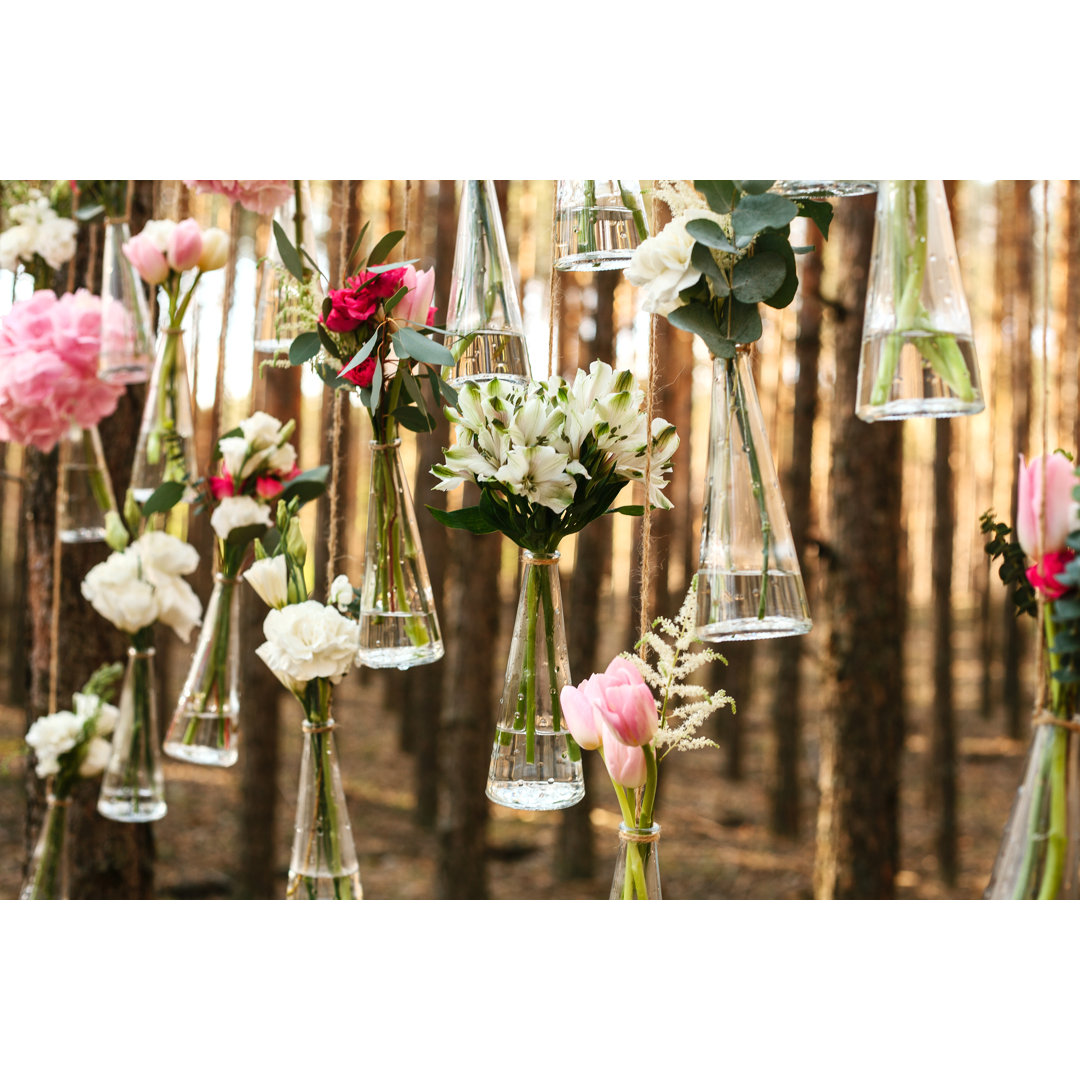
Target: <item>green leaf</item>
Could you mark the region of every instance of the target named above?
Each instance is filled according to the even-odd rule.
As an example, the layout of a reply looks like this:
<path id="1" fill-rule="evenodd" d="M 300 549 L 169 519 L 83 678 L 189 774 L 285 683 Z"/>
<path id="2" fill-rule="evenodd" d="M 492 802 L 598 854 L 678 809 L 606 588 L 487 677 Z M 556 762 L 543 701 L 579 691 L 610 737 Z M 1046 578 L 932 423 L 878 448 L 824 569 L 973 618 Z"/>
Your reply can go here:
<path id="1" fill-rule="evenodd" d="M 694 243 L 691 254 L 691 264 L 713 282 L 713 292 L 720 297 L 726 296 L 730 292 L 726 279 L 709 251 L 708 247 L 701 243 Z"/>
<path id="2" fill-rule="evenodd" d="M 450 528 L 465 530 L 477 535 L 499 531 L 498 525 L 492 522 L 488 515 L 481 506 L 466 507 L 452 511 L 446 511 L 427 505 L 427 509 L 438 522 Z"/>
<path id="3" fill-rule="evenodd" d="M 382 264 L 369 265 L 368 270 L 374 272 L 381 273 L 415 264 L 419 262 L 418 258 Z"/>
<path id="4" fill-rule="evenodd" d="M 640 505 L 626 505 L 618 507 L 614 507 L 605 511 L 606 514 L 621 514 L 626 516 L 637 517 L 644 515 L 644 507 Z"/>
<path id="5" fill-rule="evenodd" d="M 796 200 L 796 205 L 798 209 L 798 215 L 812 220 L 821 233 L 824 239 L 828 239 L 829 228 L 833 217 L 833 206 L 828 202 L 812 200 Z"/>
<path id="6" fill-rule="evenodd" d="M 397 304 L 409 291 L 408 286 L 402 285 L 383 305 L 385 314 L 389 315 Z"/>
<path id="7" fill-rule="evenodd" d="M 358 257 L 364 237 L 369 227 L 370 222 L 365 222 L 351 248 L 346 264 L 348 270 L 354 269 L 358 264 L 356 261 Z"/>
<path id="8" fill-rule="evenodd" d="M 762 333 L 762 324 L 760 314 L 756 304 L 744 304 L 732 298 L 727 301 L 725 314 L 729 314 L 729 319 L 722 319 L 726 335 L 731 341 L 744 344 L 750 343 L 759 339 Z"/>
<path id="9" fill-rule="evenodd" d="M 382 237 L 370 252 L 367 261 L 368 268 L 381 264 L 385 258 L 393 248 L 405 235 L 404 230 L 393 230 Z"/>
<path id="10" fill-rule="evenodd" d="M 666 317 L 670 323 L 680 329 L 686 330 L 699 336 L 714 355 L 730 358 L 734 355 L 734 349 L 730 342 L 725 340 L 725 336 L 718 325 L 712 310 L 708 305 L 698 302 L 679 307 L 668 313 Z"/>
<path id="11" fill-rule="evenodd" d="M 732 215 L 732 221 L 737 237 L 752 237 L 766 229 L 782 227 L 790 222 L 798 213 L 798 208 L 795 203 L 781 195 L 772 193 L 745 196 Z"/>
<path id="12" fill-rule="evenodd" d="M 455 361 L 450 350 L 416 331 L 402 327 L 390 337 L 400 358 L 412 357 L 422 363 L 435 366 L 451 366 Z"/>
<path id="13" fill-rule="evenodd" d="M 327 465 L 320 465 L 297 476 L 285 483 L 280 497 L 288 501 L 295 497 L 299 498 L 301 506 L 325 493 L 331 467 Z"/>
<path id="14" fill-rule="evenodd" d="M 263 537 L 269 527 L 261 522 L 235 528 L 227 536 L 226 543 L 233 547 L 246 547 L 257 538 Z"/>
<path id="15" fill-rule="evenodd" d="M 420 433 L 426 433 L 432 431 L 435 426 L 434 419 L 411 404 L 399 405 L 393 412 L 393 415 L 400 425 L 409 430 Z"/>
<path id="16" fill-rule="evenodd" d="M 332 301 L 329 297 L 325 297 L 322 304 L 321 309 L 322 317 L 324 322 L 328 318 L 333 307 Z"/>
<path id="17" fill-rule="evenodd" d="M 724 214 L 732 212 L 739 200 L 739 194 L 733 182 L 729 180 L 694 180 L 694 187 L 705 196 L 711 210 L 717 213 Z"/>
<path id="18" fill-rule="evenodd" d="M 798 279 L 794 253 L 787 237 L 778 232 L 766 232 L 758 237 L 755 243 L 755 257 L 771 252 L 780 255 L 785 263 L 786 275 L 781 285 L 772 295 L 763 300 L 771 308 L 781 309 L 789 305 L 794 298 L 798 285 Z"/>
<path id="19" fill-rule="evenodd" d="M 323 362 L 316 364 L 316 370 L 323 383 L 333 389 L 346 389 L 350 390 L 354 389 L 353 384 L 340 377 L 336 369 L 328 363 Z"/>
<path id="20" fill-rule="evenodd" d="M 299 334 L 292 342 L 289 351 L 289 361 L 292 366 L 297 366 L 306 362 L 318 354 L 321 348 L 321 341 L 319 335 L 315 330 Z"/>
<path id="21" fill-rule="evenodd" d="M 302 260 L 279 222 L 273 221 L 273 230 L 275 239 L 282 262 L 288 272 L 299 281 L 304 281 L 304 270 Z"/>
<path id="22" fill-rule="evenodd" d="M 186 485 L 178 481 L 165 481 L 155 490 L 141 507 L 141 512 L 144 518 L 148 518 L 153 514 L 167 512 L 180 502 L 184 494 Z"/>
<path id="23" fill-rule="evenodd" d="M 437 378 L 439 387 L 443 398 L 451 408 L 457 409 L 458 405 L 458 394 L 456 389 L 437 376 L 435 372 L 432 372 L 432 377 Z"/>
<path id="24" fill-rule="evenodd" d="M 768 191 L 774 184 L 776 180 L 739 180 L 734 182 L 738 188 L 744 195 L 753 195 L 762 194 Z"/>
<path id="25" fill-rule="evenodd" d="M 400 364 L 398 368 L 398 374 L 402 381 L 402 388 L 411 400 L 416 403 L 420 410 L 426 414 L 427 410 L 421 387 L 412 373 L 406 365 Z"/>
<path id="26" fill-rule="evenodd" d="M 700 218 L 686 221 L 687 232 L 696 240 L 711 248 L 735 254 L 738 250 L 727 237 L 720 225 L 709 219 Z"/>
<path id="27" fill-rule="evenodd" d="M 336 374 L 342 377 L 364 362 L 368 357 L 374 348 L 379 336 L 377 330 L 343 369 Z"/>
<path id="28" fill-rule="evenodd" d="M 370 386 L 369 407 L 373 413 L 378 407 L 383 389 L 383 365 L 381 357 L 377 356 Z"/>
<path id="29" fill-rule="evenodd" d="M 323 346 L 329 354 L 339 361 L 343 359 L 339 348 L 337 344 L 331 337 L 329 333 L 321 323 L 317 325 L 316 331 Z"/>
<path id="30" fill-rule="evenodd" d="M 784 258 L 776 252 L 764 251 L 736 263 L 732 277 L 732 294 L 738 300 L 744 303 L 755 303 L 768 299 L 780 288 L 786 277 L 787 269 Z"/>

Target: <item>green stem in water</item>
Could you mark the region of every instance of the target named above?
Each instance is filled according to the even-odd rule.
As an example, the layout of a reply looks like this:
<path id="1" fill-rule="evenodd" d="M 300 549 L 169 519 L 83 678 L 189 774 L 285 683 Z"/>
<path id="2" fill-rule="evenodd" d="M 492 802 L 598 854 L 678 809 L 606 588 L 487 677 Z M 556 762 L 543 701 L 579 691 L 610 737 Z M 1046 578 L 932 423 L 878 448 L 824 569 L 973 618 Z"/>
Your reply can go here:
<path id="1" fill-rule="evenodd" d="M 1055 725 L 1049 754 L 1050 762 L 1050 807 L 1049 828 L 1046 840 L 1046 853 L 1038 899 L 1042 900 L 1057 899 L 1063 879 L 1067 840 L 1066 831 L 1066 770 L 1068 730 Z"/>
<path id="2" fill-rule="evenodd" d="M 37 900 L 59 899 L 61 861 L 66 828 L 68 806 L 64 802 L 54 801 L 47 808 L 42 840 L 43 850 L 33 878 L 30 899 Z"/>
<path id="3" fill-rule="evenodd" d="M 88 479 L 95 501 L 100 509 L 104 512 L 115 508 L 108 489 L 108 485 L 102 471 L 99 466 L 91 429 L 82 429 L 81 437 L 84 459 L 88 467 Z"/>
<path id="4" fill-rule="evenodd" d="M 577 230 L 579 252 L 590 252 L 596 249 L 593 240 L 593 232 L 595 220 L 595 207 L 596 203 L 595 188 L 595 180 L 584 180 L 583 186 L 584 203 L 579 220 Z"/>
<path id="5" fill-rule="evenodd" d="M 537 578 L 539 571 L 535 565 L 527 564 L 525 569 L 526 577 L 526 602 L 527 628 L 525 646 L 525 668 L 524 672 L 526 713 L 525 718 L 526 744 L 526 762 L 532 764 L 535 760 L 536 678 L 536 625 L 538 613 L 538 585 Z M 515 720 L 515 727 L 521 726 Z"/>
<path id="6" fill-rule="evenodd" d="M 649 234 L 643 211 L 637 199 L 634 198 L 633 194 L 624 187 L 621 181 L 616 181 L 619 188 L 620 198 L 625 208 L 631 210 L 638 235 L 638 241 L 640 242 L 648 238 Z"/>

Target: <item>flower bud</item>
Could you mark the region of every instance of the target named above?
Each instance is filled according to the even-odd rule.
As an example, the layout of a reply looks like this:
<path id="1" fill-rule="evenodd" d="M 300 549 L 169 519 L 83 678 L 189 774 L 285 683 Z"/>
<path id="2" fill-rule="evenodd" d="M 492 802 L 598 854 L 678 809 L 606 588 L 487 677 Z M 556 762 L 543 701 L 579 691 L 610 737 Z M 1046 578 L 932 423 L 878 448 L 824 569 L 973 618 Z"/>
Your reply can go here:
<path id="1" fill-rule="evenodd" d="M 216 227 L 211 227 L 202 234 L 202 252 L 197 264 L 200 271 L 206 272 L 218 269 L 224 266 L 228 260 L 229 244 L 229 235 L 223 230 Z"/>
<path id="2" fill-rule="evenodd" d="M 307 554 L 307 547 L 298 518 L 293 517 L 289 523 L 285 541 L 286 550 L 291 560 L 299 567 L 303 567 Z"/>
<path id="3" fill-rule="evenodd" d="M 127 547 L 130 540 L 130 536 L 124 525 L 119 513 L 110 509 L 105 516 L 106 527 L 105 538 L 107 544 L 113 551 L 122 551 Z"/>
<path id="4" fill-rule="evenodd" d="M 128 532 L 132 536 L 139 536 L 143 520 L 142 514 L 134 496 L 133 490 L 129 488 L 126 493 L 123 512 L 123 516 Z"/>
<path id="5" fill-rule="evenodd" d="M 198 265 L 203 251 L 203 234 L 197 222 L 191 217 L 177 224 L 168 241 L 167 257 L 169 266 L 178 271 L 188 270 Z"/>

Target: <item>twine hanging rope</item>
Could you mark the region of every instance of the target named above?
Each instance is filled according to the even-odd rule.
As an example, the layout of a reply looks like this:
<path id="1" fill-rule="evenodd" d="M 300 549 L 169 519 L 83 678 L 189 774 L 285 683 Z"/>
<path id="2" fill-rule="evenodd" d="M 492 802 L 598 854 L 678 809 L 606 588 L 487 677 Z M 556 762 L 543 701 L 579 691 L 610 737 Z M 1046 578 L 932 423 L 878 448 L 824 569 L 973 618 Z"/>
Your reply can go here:
<path id="1" fill-rule="evenodd" d="M 211 435 L 215 442 L 222 429 L 222 414 L 225 392 L 226 349 L 231 311 L 235 290 L 240 233 L 241 206 L 239 202 L 233 203 L 230 213 L 230 239 L 222 305 L 222 315 L 218 346 L 218 364 L 215 383 L 215 397 L 213 406 Z"/>
<path id="2" fill-rule="evenodd" d="M 556 258 L 557 245 L 556 240 L 557 218 L 557 199 L 558 181 L 553 182 L 552 200 L 549 293 L 549 331 L 547 375 L 549 379 L 556 373 L 560 365 L 556 363 L 554 354 L 555 344 L 556 326 L 559 318 L 560 298 L 557 281 Z"/>
<path id="3" fill-rule="evenodd" d="M 639 653 L 642 659 L 646 658 L 647 649 L 643 640 L 650 626 L 648 606 L 649 593 L 652 571 L 651 561 L 652 551 L 652 510 L 649 497 L 652 472 L 652 432 L 657 361 L 657 315 L 649 315 L 649 362 L 646 389 L 646 413 L 647 417 L 646 446 L 646 457 L 644 475 L 644 513 L 642 518 L 640 607 L 639 618 Z M 650 234 L 656 236 L 656 205 L 654 200 L 650 209 Z"/>
<path id="4" fill-rule="evenodd" d="M 1042 180 L 1042 265 L 1041 344 L 1042 404 L 1041 427 L 1042 455 L 1040 463 L 1041 486 L 1038 516 L 1039 549 L 1045 567 L 1046 514 L 1047 510 L 1047 459 L 1049 452 L 1049 385 L 1048 330 L 1050 302 L 1049 209 L 1049 180 Z M 1045 708 L 1048 676 L 1044 634 L 1040 632 L 1037 636 L 1036 670 L 1038 674 L 1034 724 L 1049 723 L 1044 717 L 1051 715 Z M 1041 590 L 1038 591 L 1037 613 L 1040 629 L 1044 624 L 1046 599 Z M 1060 723 L 1055 717 L 1053 723 Z M 1065 722 L 1060 726 L 1070 726 Z"/>

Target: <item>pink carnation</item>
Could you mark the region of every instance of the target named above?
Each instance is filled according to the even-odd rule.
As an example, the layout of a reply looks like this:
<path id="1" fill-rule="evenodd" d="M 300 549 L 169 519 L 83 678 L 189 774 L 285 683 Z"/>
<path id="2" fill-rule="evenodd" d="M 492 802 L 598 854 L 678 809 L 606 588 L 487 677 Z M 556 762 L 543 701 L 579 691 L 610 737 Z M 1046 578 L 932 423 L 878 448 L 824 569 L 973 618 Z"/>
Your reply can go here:
<path id="1" fill-rule="evenodd" d="M 43 290 L 14 305 L 0 328 L 0 441 L 11 441 L 49 452 L 71 424 L 89 428 L 114 411 L 125 387 L 98 379 L 102 316 L 100 299 L 83 289 L 58 299 L 52 291 Z"/>
<path id="2" fill-rule="evenodd" d="M 260 214 L 269 214 L 289 200 L 294 195 L 294 180 L 194 180 L 184 182 L 186 186 L 198 192 L 220 194 L 241 205 Z"/>

